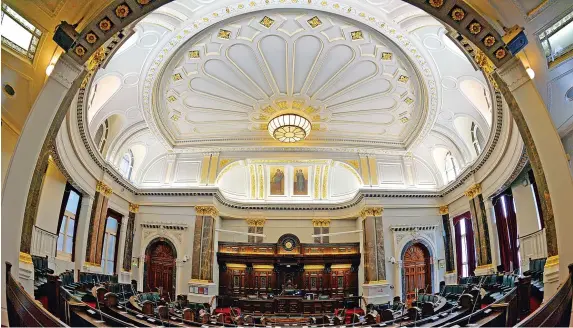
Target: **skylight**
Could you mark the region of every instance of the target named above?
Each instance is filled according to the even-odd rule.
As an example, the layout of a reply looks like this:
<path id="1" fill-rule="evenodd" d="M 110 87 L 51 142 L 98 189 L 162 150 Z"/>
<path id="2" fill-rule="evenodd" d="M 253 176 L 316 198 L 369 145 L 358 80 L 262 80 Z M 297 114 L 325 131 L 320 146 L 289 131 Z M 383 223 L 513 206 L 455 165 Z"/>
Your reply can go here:
<path id="1" fill-rule="evenodd" d="M 42 32 L 32 24 L 18 14 L 5 4 L 2 4 L 1 24 L 2 30 L 2 45 L 7 47 L 27 57 L 31 61 L 33 61 Z"/>

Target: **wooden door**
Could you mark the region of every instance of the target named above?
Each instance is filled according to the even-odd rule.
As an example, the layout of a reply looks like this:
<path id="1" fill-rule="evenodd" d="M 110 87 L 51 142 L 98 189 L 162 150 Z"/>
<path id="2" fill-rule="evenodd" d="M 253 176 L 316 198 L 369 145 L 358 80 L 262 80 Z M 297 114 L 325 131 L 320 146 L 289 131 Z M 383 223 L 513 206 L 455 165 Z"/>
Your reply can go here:
<path id="1" fill-rule="evenodd" d="M 150 291 L 161 290 L 163 297 L 174 299 L 174 280 L 175 260 L 172 248 L 166 242 L 158 242 L 151 250 L 150 254 L 148 257 L 149 264 L 148 277 L 148 283 Z"/>
<path id="2" fill-rule="evenodd" d="M 431 294 L 431 275 L 429 262 L 430 260 L 428 252 L 424 246 L 420 244 L 414 244 L 406 250 L 403 263 L 405 279 L 404 279 L 406 295 L 406 304 L 409 306 L 416 296 L 416 289 L 420 292 L 424 292 L 424 290 Z"/>

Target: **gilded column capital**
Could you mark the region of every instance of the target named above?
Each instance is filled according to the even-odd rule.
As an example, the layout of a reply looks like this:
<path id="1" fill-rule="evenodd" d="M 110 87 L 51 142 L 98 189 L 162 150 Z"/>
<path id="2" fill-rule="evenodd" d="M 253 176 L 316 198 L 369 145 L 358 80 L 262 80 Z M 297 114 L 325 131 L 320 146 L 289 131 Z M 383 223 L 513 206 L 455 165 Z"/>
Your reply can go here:
<path id="1" fill-rule="evenodd" d="M 129 203 L 129 212 L 136 213 L 140 212 L 139 211 L 139 204 L 137 204 Z"/>
<path id="2" fill-rule="evenodd" d="M 464 195 L 469 198 L 471 199 L 475 197 L 482 192 L 481 185 L 482 184 L 478 183 L 473 185 L 464 192 Z"/>
<path id="3" fill-rule="evenodd" d="M 381 216 L 383 211 L 383 207 L 364 207 L 360 212 L 360 216 L 361 218 L 372 217 Z"/>
<path id="4" fill-rule="evenodd" d="M 440 206 L 439 209 L 439 213 L 440 215 L 444 215 L 449 214 L 449 209 L 448 205 L 443 205 L 445 206 Z"/>
<path id="5" fill-rule="evenodd" d="M 20 252 L 19 255 L 19 262 L 30 264 L 34 263 L 33 262 L 30 254 L 24 252 Z"/>
<path id="6" fill-rule="evenodd" d="M 98 181 L 96 187 L 96 191 L 102 193 L 107 197 L 109 197 L 113 192 L 112 188 L 108 186 L 103 182 L 102 181 Z"/>
<path id="7" fill-rule="evenodd" d="M 248 218 L 244 220 L 246 221 L 248 226 L 255 227 L 263 227 L 266 221 L 266 219 L 262 218 Z"/>
<path id="8" fill-rule="evenodd" d="M 217 217 L 218 215 L 218 210 L 212 205 L 196 205 L 195 208 L 196 214 L 199 215 L 206 216 Z"/>
<path id="9" fill-rule="evenodd" d="M 313 228 L 314 227 L 329 227 L 331 222 L 331 219 L 312 219 Z"/>

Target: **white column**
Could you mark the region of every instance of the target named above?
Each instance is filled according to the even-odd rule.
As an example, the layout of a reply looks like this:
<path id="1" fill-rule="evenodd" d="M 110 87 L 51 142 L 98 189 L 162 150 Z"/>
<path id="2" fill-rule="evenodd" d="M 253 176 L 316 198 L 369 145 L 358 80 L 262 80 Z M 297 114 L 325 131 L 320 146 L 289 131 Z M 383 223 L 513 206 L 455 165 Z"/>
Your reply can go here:
<path id="1" fill-rule="evenodd" d="M 23 221 L 27 198 L 32 178 L 35 172 L 36 164 L 52 122 L 72 84 L 79 75 L 83 68 L 74 62 L 69 56 L 64 54 L 60 58 L 31 109 L 17 144 L 6 175 L 2 192 L 2 241 L 2 245 L 12 245 L 12 247 L 1 247 L 1 257 L 3 261 L 9 261 L 12 265 L 12 276 L 17 277 L 19 270 L 19 252 Z M 2 310 L 4 315 L 6 308 L 6 298 L 5 287 L 6 279 L 1 279 L 2 293 Z M 5 267 L 2 262 L 3 272 Z"/>
<path id="2" fill-rule="evenodd" d="M 493 268 L 497 271 L 497 266 L 501 263 L 500 256 L 499 240 L 496 222 L 495 213 L 494 207 L 491 199 L 484 199 L 484 203 L 486 212 L 490 243 L 491 249 L 492 260 L 492 264 Z M 517 269 L 514 266 L 513 270 Z"/>
<path id="3" fill-rule="evenodd" d="M 87 243 L 87 238 L 90 225 L 90 219 L 93 205 L 94 201 L 94 196 L 90 195 L 82 195 L 82 198 L 79 217 L 77 221 L 78 226 L 76 232 L 77 234 L 75 240 L 75 252 L 74 256 L 75 266 L 75 270 L 80 270 L 81 272 L 85 260 Z"/>

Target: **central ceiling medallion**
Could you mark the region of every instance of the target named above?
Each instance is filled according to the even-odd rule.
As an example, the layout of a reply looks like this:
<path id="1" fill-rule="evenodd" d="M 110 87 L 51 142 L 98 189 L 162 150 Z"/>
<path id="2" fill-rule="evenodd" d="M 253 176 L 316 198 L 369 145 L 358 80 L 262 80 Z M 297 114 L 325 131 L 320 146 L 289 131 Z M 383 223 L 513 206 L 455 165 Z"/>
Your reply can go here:
<path id="1" fill-rule="evenodd" d="M 281 142 L 292 143 L 300 141 L 306 138 L 310 134 L 311 128 L 311 124 L 309 120 L 297 114 L 283 114 L 274 118 L 269 122 L 268 127 L 269 134 L 275 139 Z"/>

